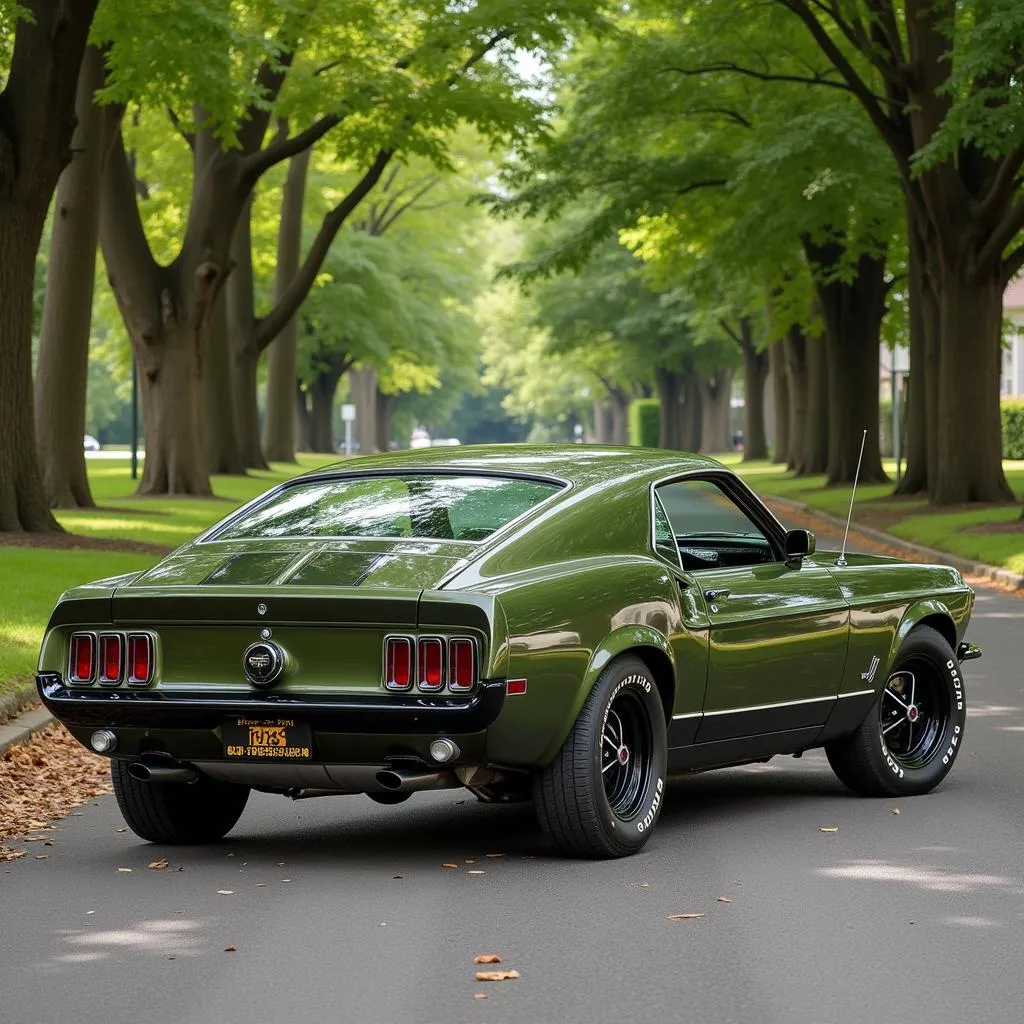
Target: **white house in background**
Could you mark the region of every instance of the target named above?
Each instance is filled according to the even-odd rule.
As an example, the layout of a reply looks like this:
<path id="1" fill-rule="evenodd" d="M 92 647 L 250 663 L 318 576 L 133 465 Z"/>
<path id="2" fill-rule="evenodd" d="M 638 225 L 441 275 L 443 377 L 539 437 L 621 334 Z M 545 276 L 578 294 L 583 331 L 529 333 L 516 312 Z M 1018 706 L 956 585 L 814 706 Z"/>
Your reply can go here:
<path id="1" fill-rule="evenodd" d="M 1003 350 L 1003 365 L 1001 381 L 1001 395 L 1006 396 L 1024 397 L 1024 276 L 1011 282 L 1004 292 L 1003 312 L 1006 319 L 1011 321 L 1019 328 L 1008 337 L 1009 346 Z"/>

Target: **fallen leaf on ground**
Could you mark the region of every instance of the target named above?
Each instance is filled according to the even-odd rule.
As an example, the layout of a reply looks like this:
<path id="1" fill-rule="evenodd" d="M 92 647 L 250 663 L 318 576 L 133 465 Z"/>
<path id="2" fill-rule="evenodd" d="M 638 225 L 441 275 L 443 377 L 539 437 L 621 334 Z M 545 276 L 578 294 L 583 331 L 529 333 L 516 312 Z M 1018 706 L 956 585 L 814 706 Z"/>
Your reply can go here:
<path id="1" fill-rule="evenodd" d="M 169 863 L 167 858 L 161 858 L 148 864 L 147 867 L 153 870 L 162 870 L 167 868 Z"/>
<path id="2" fill-rule="evenodd" d="M 35 859 L 47 859 L 49 855 L 47 854 L 40 854 L 35 856 Z"/>
<path id="3" fill-rule="evenodd" d="M 118 867 L 117 871 L 120 873 L 132 873 L 132 869 L 127 867 Z"/>
<path id="4" fill-rule="evenodd" d="M 11 851 L 3 846 L 4 841 L 29 832 L 54 830 L 48 820 L 62 818 L 79 805 L 110 790 L 109 762 L 83 747 L 60 725 L 52 724 L 25 742 L 12 747 L 0 756 L 0 861 L 11 861 L 25 856 L 24 851 Z M 32 841 L 43 842 L 45 837 L 34 836 Z"/>
<path id="5" fill-rule="evenodd" d="M 468 875 L 481 875 L 485 873 L 483 870 L 477 869 L 473 869 L 468 871 Z"/>
<path id="6" fill-rule="evenodd" d="M 123 827 L 119 827 L 114 830 L 118 833 L 123 833 L 127 832 L 127 829 Z"/>
<path id="7" fill-rule="evenodd" d="M 475 993 L 473 997 L 476 1000 L 484 1000 L 488 998 L 487 994 L 483 993 Z"/>
<path id="8" fill-rule="evenodd" d="M 392 879 L 402 879 L 405 877 L 401 874 L 397 874 L 392 876 Z"/>
<path id="9" fill-rule="evenodd" d="M 704 913 L 682 913 L 676 914 L 668 915 L 667 920 L 671 921 L 688 920 L 699 919 L 705 917 Z"/>
<path id="10" fill-rule="evenodd" d="M 503 853 L 487 853 L 485 856 L 489 858 L 501 858 L 506 855 Z"/>
<path id="11" fill-rule="evenodd" d="M 475 859 L 468 859 L 469 858 L 465 859 L 465 864 L 471 864 L 475 863 Z"/>
<path id="12" fill-rule="evenodd" d="M 460 865 L 453 863 L 442 863 L 442 867 L 446 869 L 458 869 Z"/>
<path id="13" fill-rule="evenodd" d="M 642 883 L 638 883 L 638 887 L 645 888 L 649 888 L 651 884 L 644 882 Z"/>
<path id="14" fill-rule="evenodd" d="M 732 898 L 724 896 L 720 896 L 717 901 L 724 903 L 729 903 L 733 902 Z"/>
<path id="15" fill-rule="evenodd" d="M 501 981 L 518 979 L 520 976 L 518 971 L 514 970 L 505 970 L 503 971 L 478 971 L 475 976 L 477 981 L 492 981 L 496 982 Z"/>
<path id="16" fill-rule="evenodd" d="M 892 808 L 891 813 L 894 815 L 900 815 L 901 812 L 899 808 Z"/>
<path id="17" fill-rule="evenodd" d="M 838 826 L 822 826 L 818 831 L 825 833 L 838 833 L 839 829 Z"/>
<path id="18" fill-rule="evenodd" d="M 218 890 L 216 894 L 223 895 L 230 895 L 234 894 L 234 890 Z"/>
<path id="19" fill-rule="evenodd" d="M 225 947 L 224 951 L 227 952 L 236 952 L 236 947 L 233 945 L 229 945 Z"/>
<path id="20" fill-rule="evenodd" d="M 474 957 L 474 964 L 499 964 L 503 962 L 499 954 L 482 954 Z"/>
<path id="21" fill-rule="evenodd" d="M 269 883 L 256 883 L 256 887 L 267 887 Z"/>
<path id="22" fill-rule="evenodd" d="M 290 878 L 286 878 L 280 880 L 282 884 L 290 883 L 292 881 Z"/>

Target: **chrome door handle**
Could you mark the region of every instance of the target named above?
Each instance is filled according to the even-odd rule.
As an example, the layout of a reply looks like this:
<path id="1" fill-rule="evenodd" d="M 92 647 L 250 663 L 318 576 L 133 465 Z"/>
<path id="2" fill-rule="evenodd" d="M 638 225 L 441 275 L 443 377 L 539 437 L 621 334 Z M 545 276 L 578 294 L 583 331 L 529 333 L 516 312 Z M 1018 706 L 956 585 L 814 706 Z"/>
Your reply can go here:
<path id="1" fill-rule="evenodd" d="M 727 588 L 721 588 L 719 589 L 709 589 L 704 592 L 704 595 L 707 600 L 713 602 L 729 596 L 731 591 Z"/>

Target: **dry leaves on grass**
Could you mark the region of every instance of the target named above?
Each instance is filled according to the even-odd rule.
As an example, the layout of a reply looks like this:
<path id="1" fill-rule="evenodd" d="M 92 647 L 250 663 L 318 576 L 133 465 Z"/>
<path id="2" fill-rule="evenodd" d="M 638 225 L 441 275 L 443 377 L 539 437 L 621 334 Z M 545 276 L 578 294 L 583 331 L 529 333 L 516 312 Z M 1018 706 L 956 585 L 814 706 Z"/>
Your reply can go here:
<path id="1" fill-rule="evenodd" d="M 475 976 L 477 981 L 495 982 L 509 980 L 514 980 L 520 977 L 519 972 L 515 970 L 503 970 L 499 971 L 478 971 Z"/>
<path id="2" fill-rule="evenodd" d="M 9 749 L 0 760 L 0 861 L 18 859 L 25 851 L 4 849 L 4 840 L 47 826 L 47 822 L 64 817 L 75 806 L 111 790 L 108 761 L 84 749 L 61 725 L 53 724 L 24 743 Z"/>

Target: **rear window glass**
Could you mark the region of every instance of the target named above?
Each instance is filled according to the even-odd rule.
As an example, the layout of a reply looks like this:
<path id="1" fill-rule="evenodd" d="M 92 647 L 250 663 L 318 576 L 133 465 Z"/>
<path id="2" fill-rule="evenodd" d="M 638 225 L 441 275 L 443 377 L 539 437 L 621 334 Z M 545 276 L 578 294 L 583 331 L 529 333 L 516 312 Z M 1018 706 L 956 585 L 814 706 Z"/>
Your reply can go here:
<path id="1" fill-rule="evenodd" d="M 275 494 L 217 532 L 212 539 L 221 540 L 253 538 L 306 537 L 416 538 L 478 541 L 484 539 L 559 490 L 558 484 L 519 478 L 505 478 L 470 475 L 412 475 L 404 476 L 355 477 L 297 483 Z"/>

